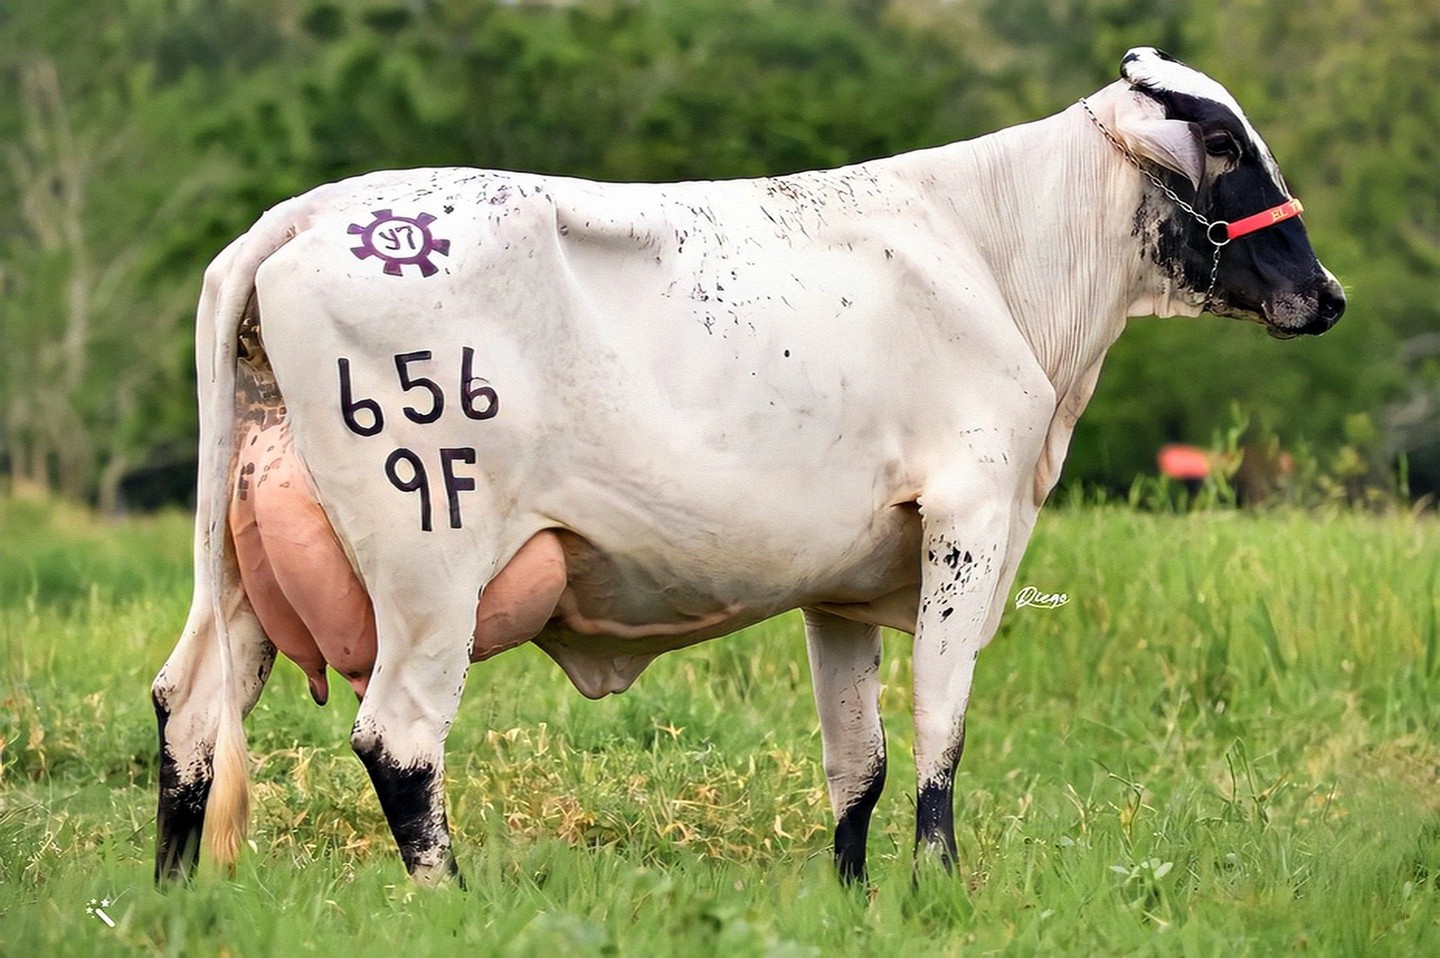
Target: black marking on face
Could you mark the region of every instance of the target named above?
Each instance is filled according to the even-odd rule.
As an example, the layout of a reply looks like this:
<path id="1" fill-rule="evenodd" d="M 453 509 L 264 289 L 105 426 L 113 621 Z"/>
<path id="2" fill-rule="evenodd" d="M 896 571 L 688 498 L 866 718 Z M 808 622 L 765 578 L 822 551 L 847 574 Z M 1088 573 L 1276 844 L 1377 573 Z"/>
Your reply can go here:
<path id="1" fill-rule="evenodd" d="M 1326 277 L 1311 246 L 1302 221 L 1296 217 L 1239 238 L 1223 247 L 1208 310 L 1217 315 L 1263 321 L 1284 331 L 1297 331 L 1309 325 L 1307 316 L 1280 316 L 1275 304 L 1288 297 L 1302 299 L 1319 312 L 1331 313 L 1322 328 L 1328 328 L 1343 310 L 1343 298 Z M 1229 106 L 1203 96 L 1135 84 L 1135 88 L 1162 104 L 1167 118 L 1191 123 L 1211 159 L 1212 171 L 1195 191 L 1186 177 L 1168 170 L 1158 171 L 1168 186 L 1212 221 L 1232 222 L 1274 207 L 1290 198 L 1289 190 L 1263 143 L 1255 141 L 1246 124 Z M 1135 219 L 1135 231 L 1144 241 L 1143 253 L 1178 284 L 1203 295 L 1209 289 L 1214 250 L 1201 224 L 1156 191 L 1148 191 Z"/>
<path id="2" fill-rule="evenodd" d="M 434 859 L 434 851 L 440 850 L 445 870 L 458 878 L 458 870 L 451 854 L 448 823 L 443 805 L 439 770 L 429 764 L 403 765 L 387 753 L 382 744 L 356 744 L 355 750 L 368 772 L 408 873 L 414 874 L 419 867 Z"/>
<path id="3" fill-rule="evenodd" d="M 881 749 L 863 792 L 840 815 L 836 824 L 834 855 L 839 878 L 846 884 L 864 883 L 866 877 L 866 847 L 871 816 L 883 790 L 887 772 L 887 758 L 884 750 L 882 725 L 882 740 Z"/>
<path id="4" fill-rule="evenodd" d="M 1131 50 L 1124 55 L 1121 62 L 1122 70 L 1124 66 L 1142 59 L 1141 51 L 1137 50 Z M 1159 59 L 1164 61 L 1177 63 L 1181 62 L 1171 55 L 1162 50 L 1155 48 L 1147 48 L 1149 52 Z"/>

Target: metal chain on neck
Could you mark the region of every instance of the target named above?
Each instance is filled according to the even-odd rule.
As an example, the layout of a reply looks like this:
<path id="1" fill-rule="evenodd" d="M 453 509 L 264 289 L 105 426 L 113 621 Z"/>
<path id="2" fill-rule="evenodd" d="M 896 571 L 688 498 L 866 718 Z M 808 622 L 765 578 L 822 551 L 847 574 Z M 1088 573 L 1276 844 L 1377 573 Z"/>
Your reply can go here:
<path id="1" fill-rule="evenodd" d="M 1093 111 L 1085 98 L 1081 97 L 1078 101 L 1099 131 L 1130 163 L 1153 183 L 1164 195 L 1201 225 L 1206 239 L 1214 246 L 1209 281 L 1202 308 L 1209 309 L 1217 280 L 1221 249 L 1230 242 L 1228 238 L 1217 241 L 1212 230 L 1216 225 L 1225 226 L 1224 221 L 1213 221 L 1202 214 L 1180 196 L 1157 176 L 1130 150 L 1113 135 Z"/>

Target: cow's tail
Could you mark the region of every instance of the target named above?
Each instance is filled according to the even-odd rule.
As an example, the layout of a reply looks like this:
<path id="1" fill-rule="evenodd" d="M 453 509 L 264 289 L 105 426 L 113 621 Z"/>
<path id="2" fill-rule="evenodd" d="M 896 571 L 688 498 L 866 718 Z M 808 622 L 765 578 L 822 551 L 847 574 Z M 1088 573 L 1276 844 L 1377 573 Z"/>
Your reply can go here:
<path id="1" fill-rule="evenodd" d="M 238 587 L 238 570 L 227 569 L 228 508 L 235 439 L 234 419 L 239 329 L 255 294 L 255 276 L 261 264 L 297 232 L 292 220 L 278 209 L 270 211 L 207 270 L 205 288 L 197 315 L 196 356 L 201 440 L 197 490 L 197 553 L 197 575 L 203 569 L 208 580 L 222 680 L 218 730 L 213 756 L 213 779 L 206 808 L 204 831 L 215 863 L 233 869 L 248 826 L 250 798 L 248 757 L 242 722 L 241 696 L 228 625 Z"/>

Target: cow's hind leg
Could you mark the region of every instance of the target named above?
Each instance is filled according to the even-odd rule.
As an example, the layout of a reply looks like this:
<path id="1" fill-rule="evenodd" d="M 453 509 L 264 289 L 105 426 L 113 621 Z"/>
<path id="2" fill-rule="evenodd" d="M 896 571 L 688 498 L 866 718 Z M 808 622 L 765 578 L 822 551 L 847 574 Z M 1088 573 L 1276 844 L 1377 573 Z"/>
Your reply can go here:
<path id="1" fill-rule="evenodd" d="M 476 588 L 466 588 L 459 583 L 480 581 L 479 571 L 455 554 L 449 563 L 434 565 L 421 556 L 378 558 L 367 581 L 374 599 L 378 646 L 376 663 L 352 731 L 352 746 L 369 774 L 409 875 L 419 883 L 428 884 L 459 876 L 453 858 L 444 797 L 444 743 L 461 699 L 476 621 Z"/>
<path id="2" fill-rule="evenodd" d="M 824 766 L 832 805 L 836 818 L 834 857 L 841 880 L 849 884 L 865 880 L 866 844 L 871 815 L 883 789 L 887 767 L 884 734 L 878 707 L 879 687 L 877 672 L 882 652 L 879 628 L 808 608 L 805 613 L 807 643 L 816 702 L 821 724 Z"/>
<path id="3" fill-rule="evenodd" d="M 205 809 L 213 779 L 213 753 L 219 722 L 218 709 L 206 709 L 206 704 L 220 702 L 221 678 L 209 600 L 195 601 L 181 638 L 151 686 L 159 734 L 158 804 L 155 879 L 157 883 L 188 876 L 198 861 Z"/>
<path id="4" fill-rule="evenodd" d="M 268 677 L 275 652 L 252 615 L 233 589 L 225 608 L 232 610 L 228 625 L 236 689 L 225 690 L 211 599 L 203 589 L 198 590 L 179 642 L 151 686 L 159 734 L 159 789 L 155 878 L 158 883 L 188 876 L 196 866 L 215 774 L 217 744 L 228 690 L 236 696 L 241 715 L 251 710 Z M 242 806 L 227 819 L 226 827 L 245 814 Z M 244 762 L 243 741 L 238 743 L 238 760 Z M 245 805 L 243 778 L 238 803 Z"/>

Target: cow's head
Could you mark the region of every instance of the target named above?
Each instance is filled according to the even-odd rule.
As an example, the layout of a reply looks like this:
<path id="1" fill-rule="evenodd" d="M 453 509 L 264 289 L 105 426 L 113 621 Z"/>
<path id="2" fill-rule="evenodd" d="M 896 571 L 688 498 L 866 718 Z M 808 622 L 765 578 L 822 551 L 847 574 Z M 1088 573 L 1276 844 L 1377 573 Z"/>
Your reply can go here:
<path id="1" fill-rule="evenodd" d="M 1158 165 L 1170 188 L 1207 220 L 1236 224 L 1264 211 L 1266 225 L 1224 243 L 1216 264 L 1214 240 L 1226 241 L 1226 228 L 1218 223 L 1210 229 L 1158 190 L 1139 217 L 1148 220 L 1147 253 L 1168 274 L 1173 282 L 1205 299 L 1204 308 L 1213 313 L 1259 321 L 1276 337 L 1323 333 L 1343 314 L 1347 302 L 1338 281 L 1317 260 L 1300 217 L 1293 215 L 1290 192 L 1270 151 L 1232 96 L 1219 84 L 1155 48 L 1134 48 L 1122 58 L 1121 75 L 1134 92 L 1117 107 L 1115 137 L 1131 152 Z"/>

